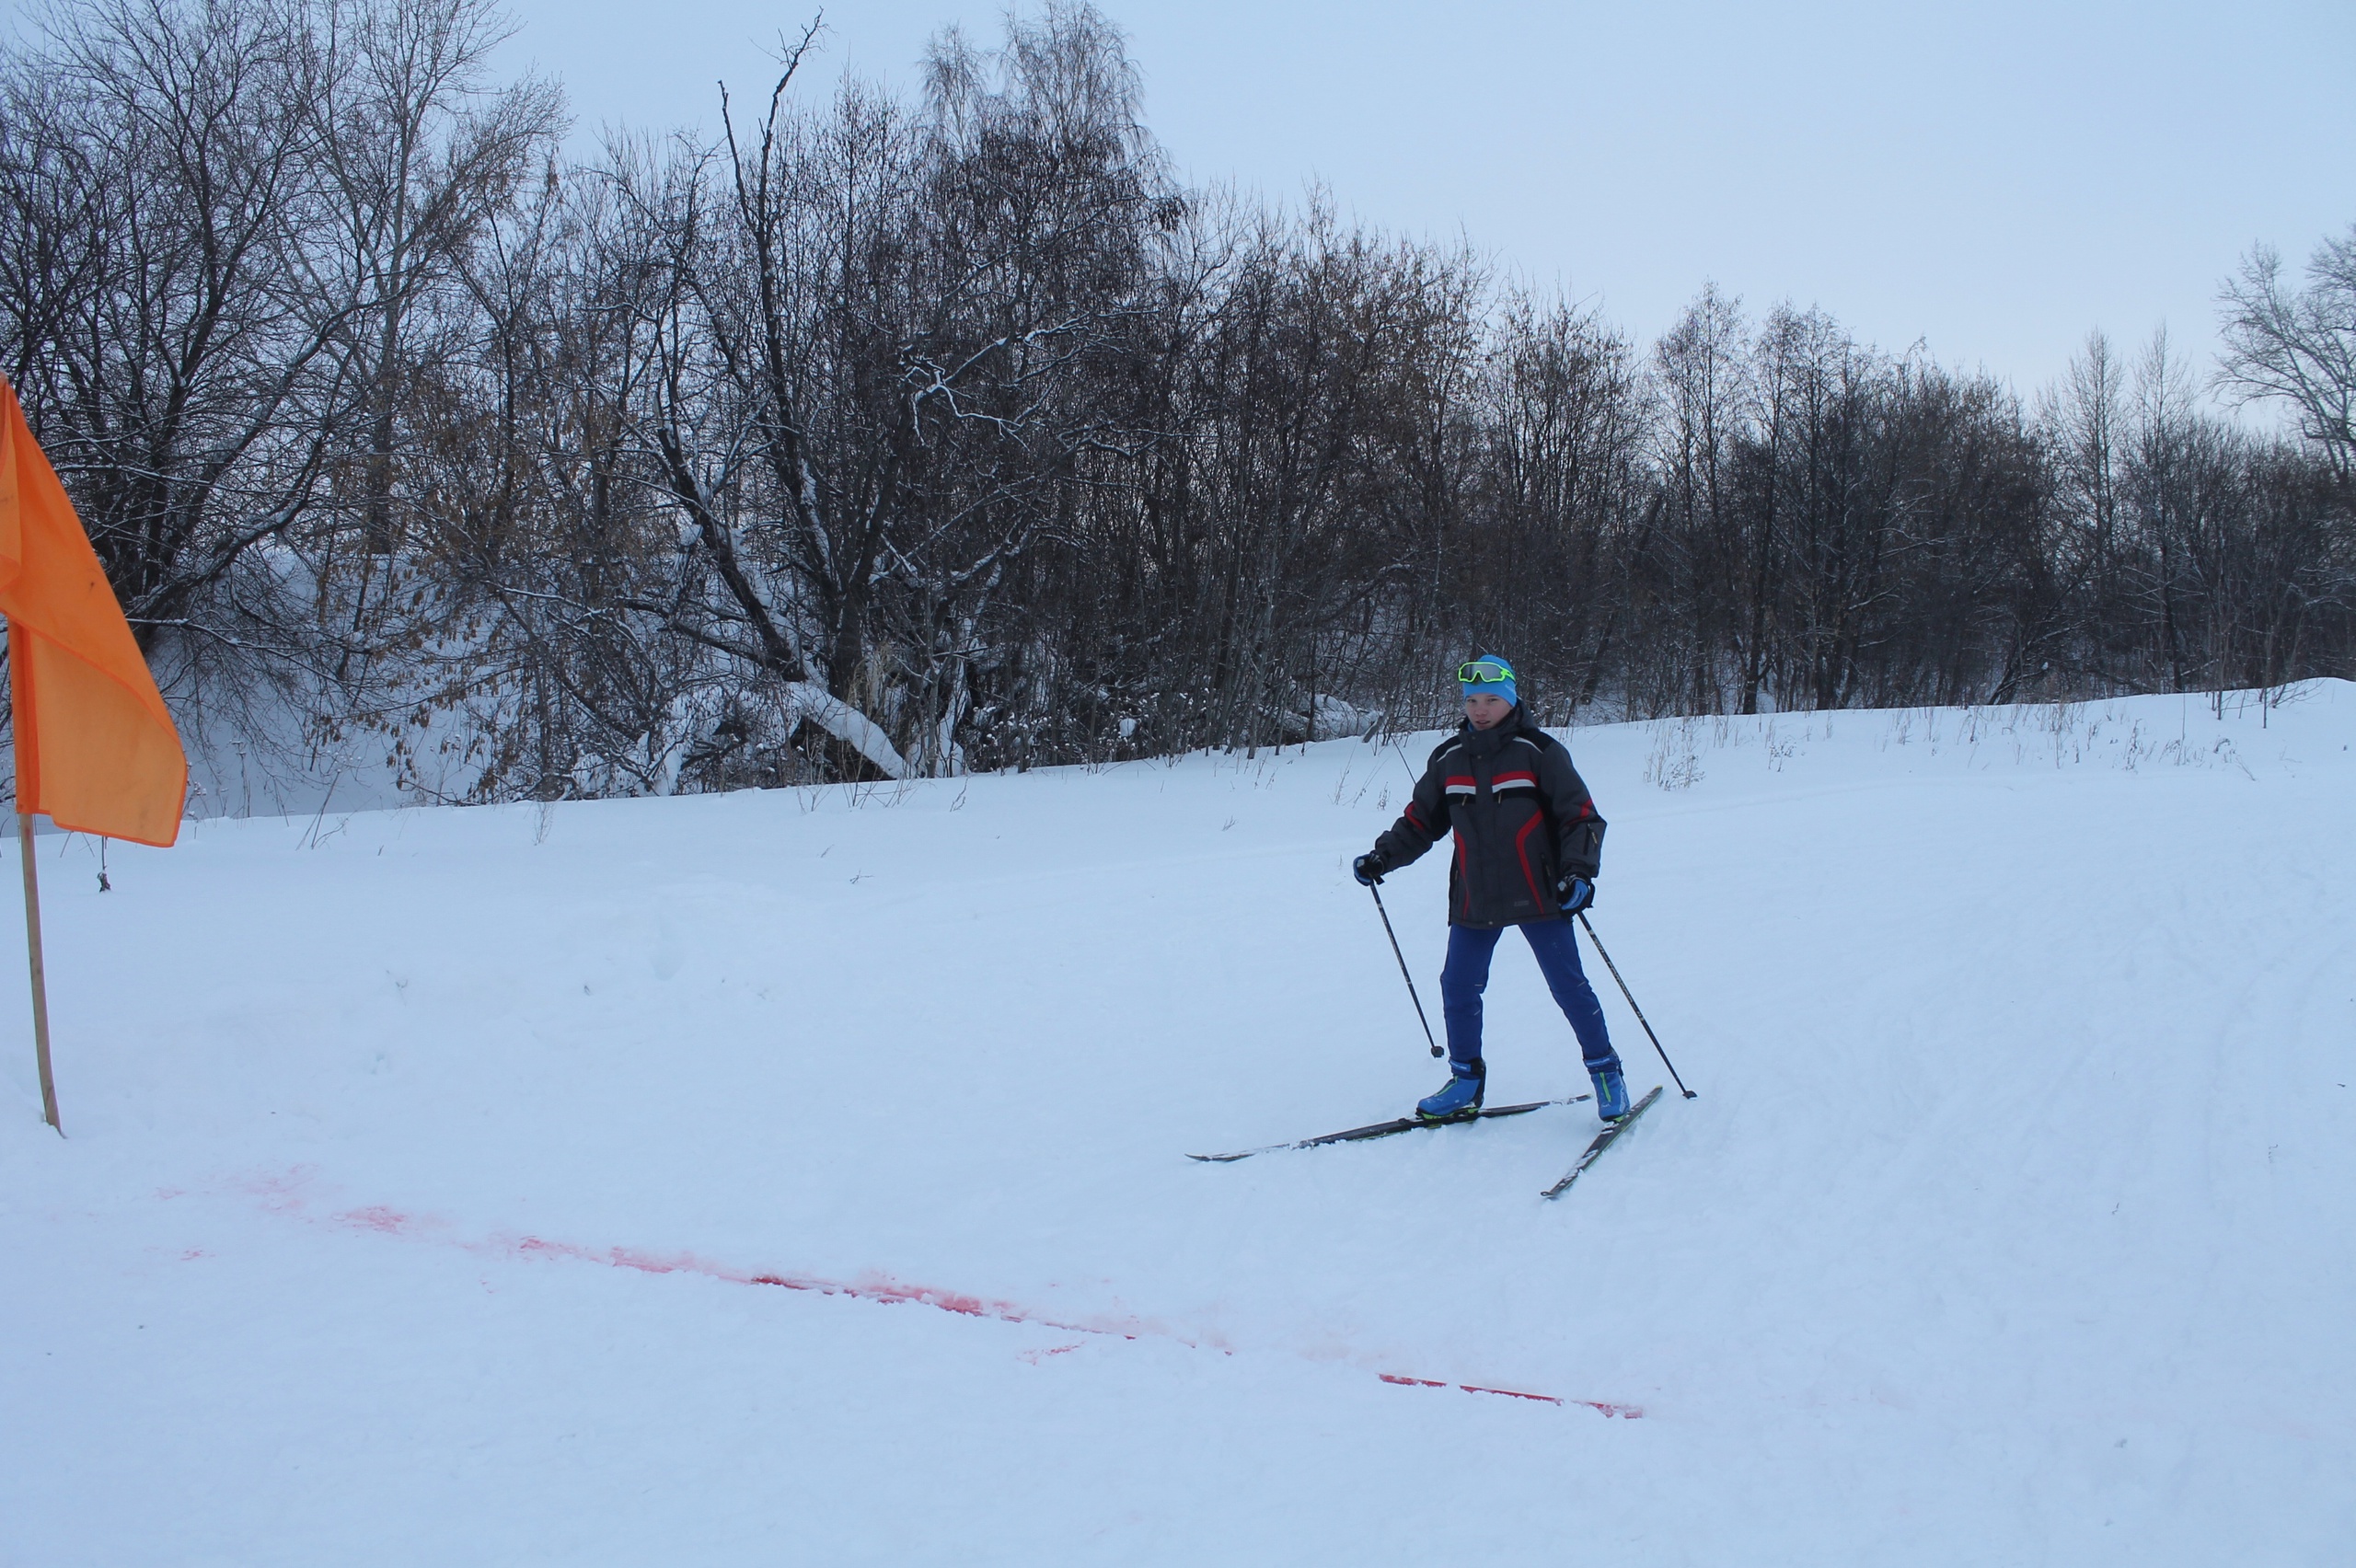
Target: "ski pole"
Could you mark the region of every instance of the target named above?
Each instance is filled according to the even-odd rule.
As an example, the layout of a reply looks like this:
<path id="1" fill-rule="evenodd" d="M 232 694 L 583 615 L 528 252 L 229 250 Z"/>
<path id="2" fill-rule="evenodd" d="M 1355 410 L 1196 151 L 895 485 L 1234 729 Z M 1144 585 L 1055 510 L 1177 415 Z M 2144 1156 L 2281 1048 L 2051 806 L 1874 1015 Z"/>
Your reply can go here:
<path id="1" fill-rule="evenodd" d="M 1585 912 L 1581 910 L 1578 918 L 1628 1002 L 1660 1057 L 1685 1098 L 1689 1100 L 1698 1097 L 1696 1092 L 1686 1088 L 1619 972 L 1595 932 Z"/>
<path id="2" fill-rule="evenodd" d="M 1433 1056 L 1439 1057 L 1444 1055 L 1443 1049 L 1434 1038 L 1412 979 L 1412 975 L 1405 962 L 1380 895 L 1379 887 L 1369 881 L 1369 887 L 1401 968 Z"/>

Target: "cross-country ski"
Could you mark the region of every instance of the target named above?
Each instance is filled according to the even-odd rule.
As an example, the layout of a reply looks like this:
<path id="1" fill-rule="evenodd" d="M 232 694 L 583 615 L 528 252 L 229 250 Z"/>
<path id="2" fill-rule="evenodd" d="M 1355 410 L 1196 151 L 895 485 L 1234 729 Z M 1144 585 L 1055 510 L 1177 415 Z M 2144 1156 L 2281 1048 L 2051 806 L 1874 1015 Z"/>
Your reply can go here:
<path id="1" fill-rule="evenodd" d="M 1664 1090 L 1657 1086 L 1641 1098 L 1632 1109 L 1598 1133 L 1570 1170 L 1555 1182 L 1542 1192 L 1541 1197 L 1553 1199 L 1568 1190 L 1584 1171 L 1622 1136 L 1659 1099 Z"/>
<path id="2" fill-rule="evenodd" d="M 1220 1154 L 1191 1154 L 1186 1158 L 1202 1162 L 1229 1163 L 1258 1155 L 1386 1137 L 1411 1131 L 1437 1129 L 1476 1120 L 1520 1115 L 1552 1106 L 1576 1103 L 1591 1098 L 1583 1093 L 1565 1099 L 1481 1109 L 1472 1113 L 1444 1120 L 1415 1117 L 1403 1117 L 1335 1133 L 1289 1142 Z"/>

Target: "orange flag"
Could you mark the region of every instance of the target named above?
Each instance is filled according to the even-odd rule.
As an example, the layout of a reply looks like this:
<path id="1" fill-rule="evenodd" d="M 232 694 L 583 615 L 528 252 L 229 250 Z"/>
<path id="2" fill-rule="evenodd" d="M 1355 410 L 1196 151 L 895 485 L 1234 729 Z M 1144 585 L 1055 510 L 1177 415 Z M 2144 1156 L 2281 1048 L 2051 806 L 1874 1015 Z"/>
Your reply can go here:
<path id="1" fill-rule="evenodd" d="M 0 375 L 0 614 L 6 617 L 17 776 L 17 810 L 49 816 L 61 827 L 160 847 L 175 842 L 186 795 L 187 765 L 176 729 L 94 550 L 53 470 L 30 434 L 13 387 Z"/>

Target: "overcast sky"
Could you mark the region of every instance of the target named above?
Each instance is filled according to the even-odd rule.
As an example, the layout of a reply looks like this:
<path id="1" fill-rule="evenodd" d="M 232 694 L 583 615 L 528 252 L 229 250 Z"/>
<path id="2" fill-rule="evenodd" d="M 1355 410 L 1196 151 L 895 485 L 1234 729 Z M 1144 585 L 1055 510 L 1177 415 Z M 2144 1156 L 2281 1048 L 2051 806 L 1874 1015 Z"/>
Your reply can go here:
<path id="1" fill-rule="evenodd" d="M 1782 299 L 1824 306 L 1861 336 L 1895 351 L 1921 339 L 1946 363 L 1989 368 L 2027 391 L 2053 377 L 2091 328 L 2138 342 L 2161 323 L 2204 361 L 2214 345 L 2216 284 L 2262 238 L 2301 262 L 2321 236 L 2356 224 L 2356 0 L 2237 0 L 2223 3 L 1981 0 L 1969 4 L 1644 0 L 1403 5 L 1367 0 L 1104 0 L 1144 75 L 1148 120 L 1189 179 L 1230 179 L 1286 201 L 1322 179 L 1345 213 L 1383 228 L 1472 243 L 1526 279 L 1564 287 L 1647 340 L 1711 278 L 1757 310 Z M 509 0 L 522 28 L 508 55 L 564 81 L 586 150 L 600 124 L 710 123 L 718 77 L 748 95 L 766 91 L 780 31 L 799 32 L 815 0 Z M 926 40 L 953 21 L 979 43 L 999 36 L 1005 6 L 991 0 L 829 0 L 815 92 L 845 68 L 913 92 Z"/>
<path id="2" fill-rule="evenodd" d="M 1392 230 L 1471 240 L 1519 274 L 1595 302 L 1622 327 L 1649 340 L 1709 278 L 1759 309 L 1781 299 L 1823 306 L 1862 336 L 1895 350 L 1920 339 L 1945 363 L 1990 368 L 2027 391 L 2053 376 L 2091 328 L 2139 341 L 2161 323 L 2204 359 L 2213 344 L 2216 283 L 2261 238 L 2301 261 L 2320 237 L 2356 223 L 2356 0 L 2238 0 L 2235 5 L 1999 0 L 1958 5 L 1688 3 L 1385 5 L 1369 0 L 1108 0 L 1145 78 L 1148 120 L 1188 178 L 1237 180 L 1284 200 L 1322 179 L 1346 213 Z M 780 29 L 797 29 L 808 12 L 742 0 L 515 0 L 517 53 L 566 81 L 580 124 L 710 121 L 715 77 L 759 92 Z M 957 0 L 831 0 L 821 76 L 846 69 L 912 90 L 926 39 L 951 21 L 979 40 L 998 36 L 1004 6 Z"/>

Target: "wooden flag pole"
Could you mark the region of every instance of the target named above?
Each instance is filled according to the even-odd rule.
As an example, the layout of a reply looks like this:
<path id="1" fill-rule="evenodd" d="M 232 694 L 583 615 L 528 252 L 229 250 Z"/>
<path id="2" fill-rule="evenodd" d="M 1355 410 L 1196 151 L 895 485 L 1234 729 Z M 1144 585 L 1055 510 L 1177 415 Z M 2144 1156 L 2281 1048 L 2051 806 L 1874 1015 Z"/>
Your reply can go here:
<path id="1" fill-rule="evenodd" d="M 17 817 L 25 899 L 32 1008 L 39 1077 L 46 1122 L 64 1136 L 53 1080 L 45 993 L 45 981 L 32 821 L 31 815 L 19 812 Z"/>

